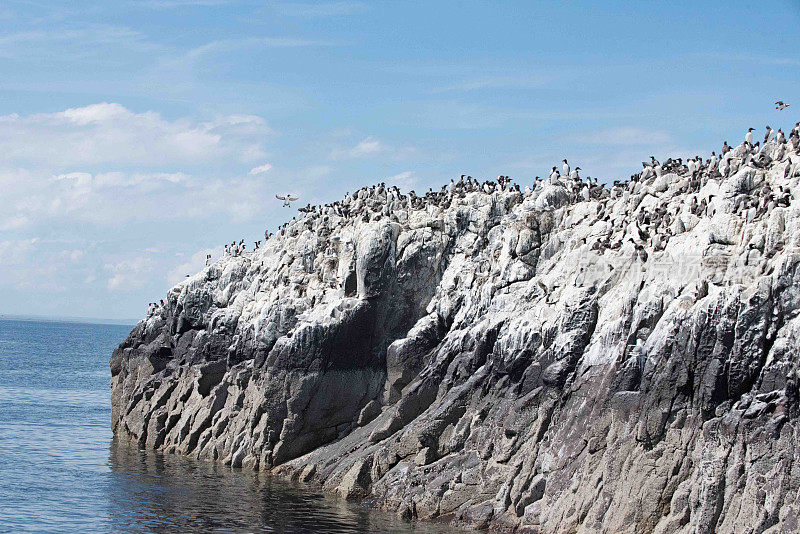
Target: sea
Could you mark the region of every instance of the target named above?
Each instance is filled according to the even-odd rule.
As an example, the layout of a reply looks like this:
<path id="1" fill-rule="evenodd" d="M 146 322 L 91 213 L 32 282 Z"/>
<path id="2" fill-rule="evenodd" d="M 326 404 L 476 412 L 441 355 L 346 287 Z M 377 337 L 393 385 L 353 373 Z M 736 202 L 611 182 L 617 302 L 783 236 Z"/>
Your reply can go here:
<path id="1" fill-rule="evenodd" d="M 110 381 L 109 360 L 112 350 L 129 334 L 130 326 L 66 322 L 0 319 L 0 532 L 165 533 L 312 532 L 316 533 L 415 532 L 455 532 L 446 526 L 433 523 L 407 522 L 364 503 L 348 502 L 315 489 L 254 472 L 143 450 L 114 440 L 110 427 Z"/>

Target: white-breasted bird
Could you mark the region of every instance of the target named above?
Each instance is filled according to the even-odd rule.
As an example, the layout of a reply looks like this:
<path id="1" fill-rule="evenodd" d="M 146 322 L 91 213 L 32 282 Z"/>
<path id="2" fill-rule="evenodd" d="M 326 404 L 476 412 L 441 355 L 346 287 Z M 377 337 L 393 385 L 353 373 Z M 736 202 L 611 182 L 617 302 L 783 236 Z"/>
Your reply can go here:
<path id="1" fill-rule="evenodd" d="M 712 155 L 709 161 L 708 166 L 709 171 L 713 171 L 716 169 L 718 162 L 717 156 L 716 156 L 715 152 L 712 152 Z"/>
<path id="2" fill-rule="evenodd" d="M 754 131 L 754 128 L 749 128 L 747 134 L 746 132 L 745 141 L 748 145 L 752 146 L 753 136 L 752 132 Z"/>
<path id="3" fill-rule="evenodd" d="M 563 174 L 565 177 L 570 175 L 570 167 L 567 161 L 567 159 L 563 159 L 563 167 L 562 165 Z"/>
<path id="4" fill-rule="evenodd" d="M 299 197 L 294 197 L 290 194 L 288 194 L 284 196 L 279 195 L 275 195 L 277 199 L 282 200 L 283 202 L 282 206 L 285 207 L 289 207 L 291 206 L 291 202 L 293 202 L 299 199 Z"/>
<path id="5" fill-rule="evenodd" d="M 643 168 L 639 176 L 641 180 L 646 180 L 651 177 L 652 173 L 653 173 L 653 169 L 652 165 L 645 162 L 642 162 Z"/>
<path id="6" fill-rule="evenodd" d="M 781 100 L 775 102 L 776 109 L 781 111 L 785 109 L 791 105 L 786 103 L 785 103 Z"/>

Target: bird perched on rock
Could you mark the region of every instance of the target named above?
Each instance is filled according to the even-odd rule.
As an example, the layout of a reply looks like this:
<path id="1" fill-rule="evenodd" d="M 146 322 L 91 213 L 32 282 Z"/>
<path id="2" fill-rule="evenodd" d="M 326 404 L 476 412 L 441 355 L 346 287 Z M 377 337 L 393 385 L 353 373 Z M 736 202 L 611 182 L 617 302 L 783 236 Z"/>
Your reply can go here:
<path id="1" fill-rule="evenodd" d="M 284 196 L 278 195 L 276 195 L 276 198 L 283 201 L 283 207 L 290 207 L 292 202 L 296 201 L 300 198 L 298 197 L 293 197 L 292 195 L 288 194 Z"/>
<path id="2" fill-rule="evenodd" d="M 653 167 L 647 163 L 646 162 L 642 162 L 643 168 L 641 173 L 640 174 L 640 179 L 645 180 L 651 177 L 654 171 Z"/>
<path id="3" fill-rule="evenodd" d="M 750 146 L 754 145 L 753 144 L 753 136 L 752 132 L 754 131 L 754 128 L 749 128 L 747 132 L 745 138 L 745 142 Z"/>
<path id="4" fill-rule="evenodd" d="M 785 103 L 781 100 L 775 102 L 776 109 L 781 111 L 785 109 L 791 105 Z"/>
<path id="5" fill-rule="evenodd" d="M 637 244 L 636 243 L 635 247 L 638 257 L 643 263 L 647 263 L 648 255 L 646 250 L 645 250 L 643 245 Z"/>

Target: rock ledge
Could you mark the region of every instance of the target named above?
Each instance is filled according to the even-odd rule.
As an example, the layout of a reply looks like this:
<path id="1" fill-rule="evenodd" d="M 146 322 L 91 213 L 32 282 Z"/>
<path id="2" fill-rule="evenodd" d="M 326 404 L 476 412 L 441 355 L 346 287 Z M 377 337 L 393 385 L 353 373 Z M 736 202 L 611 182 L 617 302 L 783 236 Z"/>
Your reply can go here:
<path id="1" fill-rule="evenodd" d="M 741 146 L 712 161 L 668 161 L 611 188 L 555 177 L 522 192 L 504 179 L 482 184 L 467 179 L 420 198 L 375 185 L 331 206 L 311 209 L 252 252 L 233 247 L 226 255 L 170 290 L 162 305 L 154 306 L 112 356 L 112 424 L 117 438 L 155 449 L 298 478 L 349 498 L 369 497 L 406 518 L 440 518 L 464 525 L 530 532 L 797 532 L 800 501 L 798 366 L 800 291 L 800 143 L 793 135 L 788 142 L 769 141 L 762 147 Z"/>

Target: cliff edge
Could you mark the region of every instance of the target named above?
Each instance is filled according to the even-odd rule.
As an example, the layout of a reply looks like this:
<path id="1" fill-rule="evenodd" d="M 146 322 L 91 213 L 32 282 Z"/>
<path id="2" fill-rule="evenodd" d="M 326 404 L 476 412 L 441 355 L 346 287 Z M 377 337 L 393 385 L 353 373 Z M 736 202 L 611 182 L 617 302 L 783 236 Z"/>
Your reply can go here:
<path id="1" fill-rule="evenodd" d="M 440 518 L 464 525 L 532 532 L 779 532 L 800 530 L 800 437 L 798 383 L 800 336 L 800 142 L 795 135 L 753 147 L 745 143 L 716 158 L 650 162 L 633 179 L 607 187 L 576 178 L 554 176 L 522 191 L 505 179 L 483 183 L 463 179 L 421 197 L 378 184 L 334 204 L 310 209 L 251 252 L 233 246 L 225 256 L 179 284 L 136 327 L 111 357 L 112 425 L 117 438 L 155 449 L 298 478 L 350 498 L 368 497 L 408 518 Z"/>

